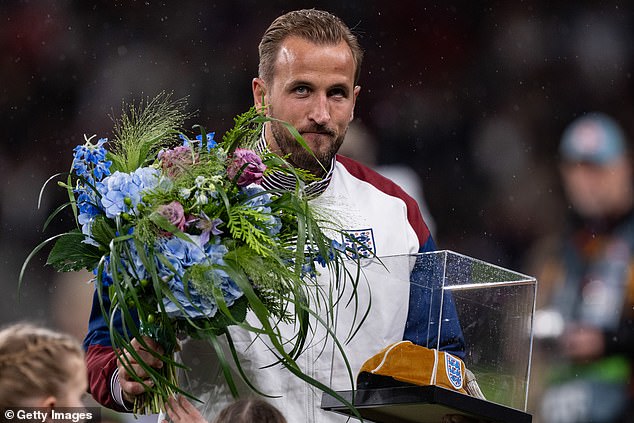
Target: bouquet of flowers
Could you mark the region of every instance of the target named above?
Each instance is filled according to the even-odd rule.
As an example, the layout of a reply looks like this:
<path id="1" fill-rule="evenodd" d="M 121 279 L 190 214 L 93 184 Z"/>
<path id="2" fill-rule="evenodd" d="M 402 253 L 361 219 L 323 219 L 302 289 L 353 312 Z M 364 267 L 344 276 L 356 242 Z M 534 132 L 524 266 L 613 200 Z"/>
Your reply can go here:
<path id="1" fill-rule="evenodd" d="M 153 382 L 135 404 L 135 413 L 157 413 L 174 392 L 190 395 L 179 389 L 175 374 L 179 365 L 172 356 L 182 336 L 206 339 L 217 349 L 228 385 L 237 396 L 237 390 L 217 339 L 226 335 L 236 364 L 240 364 L 227 329 L 228 325 L 238 325 L 266 337 L 280 363 L 293 373 L 323 390 L 330 389 L 303 373 L 294 360 L 302 353 L 313 320 L 321 323 L 333 337 L 328 318 L 315 312 L 315 303 L 333 305 L 333 300 L 321 302 L 313 276 L 326 268 L 334 275 L 342 272 L 345 252 L 320 229 L 326 224 L 309 205 L 302 189 L 311 176 L 289 165 L 285 158 L 266 151 L 256 151 L 263 125 L 269 118 L 253 109 L 235 118 L 235 126 L 218 142 L 200 126 L 194 126 L 198 134 L 190 139 L 179 129 L 186 117 L 183 100 L 173 101 L 165 94 L 137 107 L 131 106 L 115 124 L 113 140 L 87 138 L 85 144 L 75 147 L 71 170 L 61 185 L 68 191 L 69 202 L 53 212 L 47 223 L 67 207 L 72 207 L 77 229 L 50 238 L 36 247 L 24 263 L 20 283 L 27 263 L 45 244 L 55 242 L 46 262 L 60 271 L 75 271 L 84 268 L 93 271 L 103 313 L 109 325 L 113 347 L 133 375 L 133 369 L 123 352 L 128 351 L 150 376 Z M 159 355 L 165 366 L 158 370 L 146 365 L 130 345 L 135 337 L 143 344 L 143 335 L 157 340 L 166 352 Z M 295 175 L 297 183 L 295 191 L 266 190 L 260 184 L 267 172 L 282 172 Z M 278 322 L 293 323 L 297 330 L 290 347 L 277 329 Z M 251 311 L 259 323 L 258 327 L 247 324 L 247 311 Z M 287 126 L 304 147 L 308 148 L 294 128 Z M 120 321 L 123 330 L 114 328 L 113 321 Z"/>

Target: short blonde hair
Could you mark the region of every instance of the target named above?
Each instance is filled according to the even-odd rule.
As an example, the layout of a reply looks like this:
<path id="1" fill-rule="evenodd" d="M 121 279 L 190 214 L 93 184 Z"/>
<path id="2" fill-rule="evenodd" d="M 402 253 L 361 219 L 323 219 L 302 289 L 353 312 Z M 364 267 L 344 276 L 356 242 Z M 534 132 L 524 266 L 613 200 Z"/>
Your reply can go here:
<path id="1" fill-rule="evenodd" d="M 83 361 L 84 353 L 78 340 L 69 335 L 57 332 L 28 323 L 17 323 L 7 327 L 0 331 L 0 408 L 22 406 L 25 399 L 53 396 L 59 397 L 64 394 L 65 388 L 74 376 L 75 370 L 70 366 L 72 356 Z"/>
<path id="2" fill-rule="evenodd" d="M 282 42 L 287 38 L 293 36 L 299 37 L 319 45 L 335 45 L 342 41 L 346 42 L 351 50 L 355 67 L 355 84 L 359 81 L 361 63 L 363 58 L 363 52 L 356 37 L 341 19 L 325 11 L 313 9 L 303 9 L 289 12 L 275 19 L 265 32 L 259 45 L 259 77 L 266 82 L 270 82 L 274 73 L 274 64 Z"/>
<path id="3" fill-rule="evenodd" d="M 273 405 L 259 398 L 243 398 L 235 401 L 224 408 L 221 411 L 214 420 L 213 423 L 248 423 L 252 422 L 265 423 L 287 423 L 286 419 L 280 411 Z"/>

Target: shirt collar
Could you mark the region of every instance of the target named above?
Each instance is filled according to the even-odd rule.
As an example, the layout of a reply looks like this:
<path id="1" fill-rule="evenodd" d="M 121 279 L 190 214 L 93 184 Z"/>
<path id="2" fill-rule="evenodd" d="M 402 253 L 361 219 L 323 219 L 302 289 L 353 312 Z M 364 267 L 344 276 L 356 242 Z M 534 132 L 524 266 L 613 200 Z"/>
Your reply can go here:
<path id="1" fill-rule="evenodd" d="M 274 171 L 264 175 L 261 186 L 268 190 L 284 190 L 291 191 L 296 189 L 297 180 L 294 175 L 278 171 Z M 326 175 L 322 178 L 311 182 L 304 187 L 304 191 L 308 198 L 312 198 L 317 197 L 322 194 L 328 187 L 332 178 L 335 163 L 335 159 L 333 158 L 327 171 Z M 263 129 L 259 142 L 256 147 L 256 152 L 260 154 L 270 152 Z"/>

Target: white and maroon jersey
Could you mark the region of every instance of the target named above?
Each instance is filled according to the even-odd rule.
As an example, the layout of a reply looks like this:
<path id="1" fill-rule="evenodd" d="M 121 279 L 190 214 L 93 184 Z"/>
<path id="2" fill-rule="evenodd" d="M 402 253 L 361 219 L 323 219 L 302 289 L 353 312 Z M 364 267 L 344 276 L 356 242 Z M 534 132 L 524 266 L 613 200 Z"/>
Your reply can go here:
<path id="1" fill-rule="evenodd" d="M 394 183 L 365 166 L 344 156 L 336 156 L 326 177 L 307 186 L 306 193 L 312 197 L 310 203 L 325 219 L 335 224 L 329 235 L 342 244 L 351 246 L 358 257 L 378 257 L 434 251 L 435 245 L 415 201 Z M 361 304 L 371 296 L 372 304 L 370 312 L 358 333 L 345 346 L 345 353 L 353 373 L 358 371 L 363 362 L 391 343 L 405 339 L 424 345 L 437 334 L 428 332 L 427 318 L 429 305 L 421 292 L 415 292 L 406 285 L 378 281 L 367 286 L 368 290 L 359 294 Z M 321 393 L 279 365 L 268 366 L 277 360 L 266 345 L 251 332 L 236 327 L 229 328 L 243 371 L 260 391 L 275 398 L 268 399 L 282 411 L 289 422 L 345 422 L 347 418 L 320 409 Z M 212 420 L 222 408 L 233 400 L 220 368 L 218 358 L 214 350 L 206 341 L 185 340 L 179 359 L 192 370 L 181 376 L 181 387 L 203 401 L 197 405 L 208 421 Z M 89 373 L 89 388 L 95 399 L 106 406 L 122 410 L 115 358 L 106 326 L 96 298 L 85 343 Z M 352 389 L 350 376 L 342 359 L 331 339 L 324 343 L 318 329 L 311 343 L 297 361 L 303 372 L 336 390 Z M 446 336 L 442 332 L 440 345 L 449 352 L 462 356 L 463 343 L 459 329 Z M 275 173 L 267 176 L 262 185 L 267 189 L 294 189 L 295 179 Z M 338 332 L 345 334 L 350 327 L 350 310 L 337 309 Z M 242 395 L 253 395 L 253 391 L 242 382 L 239 373 L 234 370 L 234 379 Z M 225 344 L 225 355 L 231 360 L 230 352 Z M 324 286 L 330 284 L 325 277 Z"/>

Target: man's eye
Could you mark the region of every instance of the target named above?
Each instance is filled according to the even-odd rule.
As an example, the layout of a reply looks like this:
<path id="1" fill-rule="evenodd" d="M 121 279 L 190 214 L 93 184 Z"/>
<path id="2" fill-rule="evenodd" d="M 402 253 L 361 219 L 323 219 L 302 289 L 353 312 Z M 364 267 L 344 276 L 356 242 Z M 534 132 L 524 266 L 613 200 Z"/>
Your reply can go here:
<path id="1" fill-rule="evenodd" d="M 330 91 L 330 95 L 332 96 L 339 97 L 346 97 L 346 91 L 343 89 L 334 89 Z"/>
<path id="2" fill-rule="evenodd" d="M 294 89 L 295 93 L 302 95 L 307 94 L 309 91 L 307 87 L 303 86 L 299 86 Z"/>

